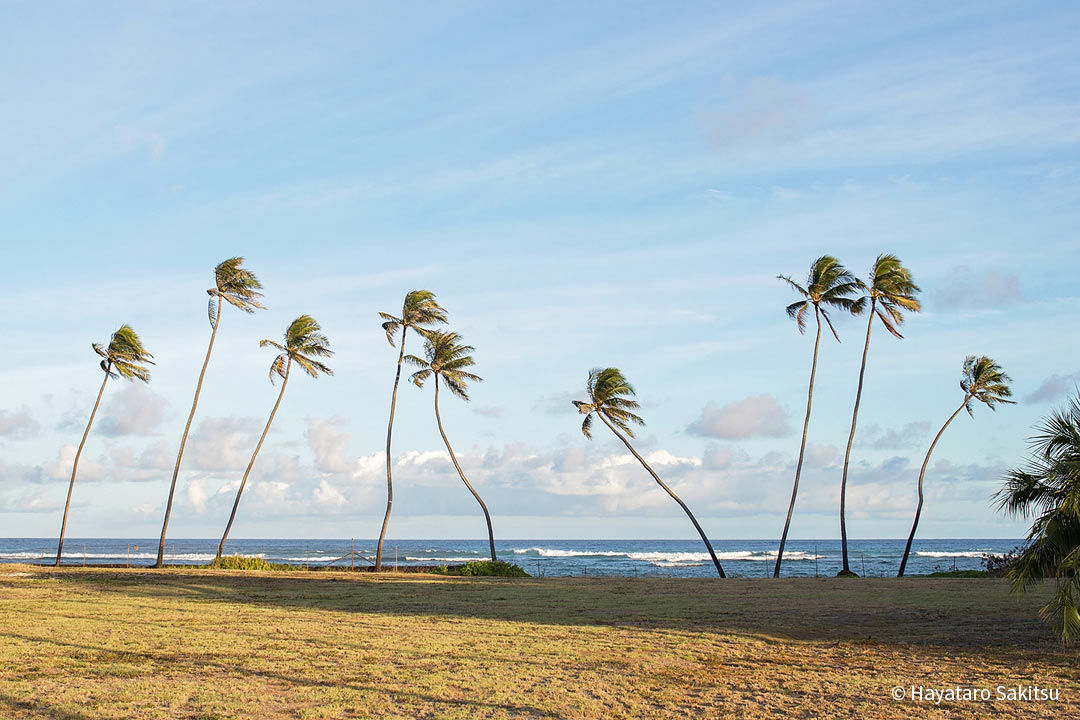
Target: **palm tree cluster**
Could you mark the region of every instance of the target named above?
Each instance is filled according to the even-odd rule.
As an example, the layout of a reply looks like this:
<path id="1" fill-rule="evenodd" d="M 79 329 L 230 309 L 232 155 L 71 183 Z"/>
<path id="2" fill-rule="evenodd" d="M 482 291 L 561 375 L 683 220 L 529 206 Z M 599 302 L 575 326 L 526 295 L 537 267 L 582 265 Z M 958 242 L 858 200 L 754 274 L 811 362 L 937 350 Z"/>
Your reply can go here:
<path id="1" fill-rule="evenodd" d="M 1022 593 L 1044 579 L 1053 578 L 1056 583 L 1056 592 L 1042 610 L 1043 617 L 1060 626 L 1060 638 L 1064 643 L 1080 638 L 1080 390 L 1065 408 L 1056 411 L 1041 424 L 1031 442 L 1031 455 L 1027 466 L 1007 472 L 1004 485 L 997 495 L 1000 508 L 1011 515 L 1034 520 L 1024 548 L 1010 567 L 1008 573 L 1014 592 Z"/>
<path id="2" fill-rule="evenodd" d="M 874 261 L 867 281 L 861 280 L 828 254 L 814 260 L 803 285 L 784 275 L 777 276 L 800 297 L 785 309 L 801 334 L 805 332 L 812 316 L 815 332 L 804 419 L 791 497 L 781 535 L 773 575 L 779 577 L 805 458 L 823 325 L 840 341 L 832 313 L 867 316 L 866 333 L 840 483 L 840 525 L 843 566 L 839 575 L 853 575 L 849 563 L 846 518 L 849 469 L 875 319 L 897 340 L 906 315 L 921 310 L 911 272 L 892 254 L 882 254 Z M 448 323 L 448 314 L 431 291 L 422 289 L 406 293 L 400 314 L 379 313 L 388 343 L 398 349 L 386 439 L 387 504 L 376 549 L 375 568 L 380 570 L 393 502 L 392 443 L 397 397 L 403 364 L 417 368 L 408 379 L 419 388 L 432 380 L 436 424 L 455 470 L 484 513 L 492 561 L 497 559 L 490 510 L 467 477 L 445 431 L 439 406 L 440 388 L 444 386 L 455 396 L 468 402 L 468 384 L 482 381 L 473 371 L 475 348 L 466 344 L 458 333 L 435 328 Z M 709 539 L 687 504 L 663 481 L 629 441 L 634 437 L 633 425 L 644 426 L 633 387 L 617 367 L 600 367 L 590 370 L 586 384 L 587 399 L 573 402 L 584 418 L 581 429 L 591 439 L 594 418 L 599 418 L 662 488 L 683 509 L 705 545 L 720 578 L 726 575 Z M 281 342 L 263 339 L 258 345 L 276 350 L 269 372 L 271 382 L 281 381 L 278 394 L 242 478 L 216 554 L 222 555 L 247 482 L 282 401 L 294 365 L 313 378 L 334 373 L 322 360 L 333 355 L 328 339 L 311 315 L 300 315 L 288 326 Z M 165 542 L 184 451 L 225 307 L 231 306 L 249 315 L 262 308 L 261 282 L 243 264 L 243 257 L 232 257 L 216 265 L 208 309 L 211 333 L 190 409 L 181 437 L 169 489 L 155 566 L 163 565 Z M 918 477 L 916 514 L 898 572 L 903 576 L 924 503 L 924 479 L 931 455 L 947 427 L 963 409 L 972 414 L 975 400 L 991 408 L 1010 401 L 1009 377 L 987 356 L 968 356 L 964 362 L 961 383 L 962 401 L 938 432 L 928 450 Z M 151 358 L 130 326 L 124 325 L 114 333 L 108 346 L 93 345 L 105 375 L 75 457 L 61 529 L 56 562 L 60 562 L 72 491 L 80 457 L 108 379 L 118 377 L 149 382 Z M 1041 518 L 1033 532 L 1051 538 L 1064 521 Z M 410 330 L 424 342 L 423 357 L 405 352 Z M 1076 462 L 1054 456 L 1063 443 L 1047 441 L 1044 463 Z M 1012 512 L 1026 512 L 1035 500 L 1009 498 L 1007 506 Z M 1027 482 L 1039 475 L 1016 472 L 1010 482 Z M 1017 581 L 1022 585 L 1036 575 L 1028 574 Z"/>

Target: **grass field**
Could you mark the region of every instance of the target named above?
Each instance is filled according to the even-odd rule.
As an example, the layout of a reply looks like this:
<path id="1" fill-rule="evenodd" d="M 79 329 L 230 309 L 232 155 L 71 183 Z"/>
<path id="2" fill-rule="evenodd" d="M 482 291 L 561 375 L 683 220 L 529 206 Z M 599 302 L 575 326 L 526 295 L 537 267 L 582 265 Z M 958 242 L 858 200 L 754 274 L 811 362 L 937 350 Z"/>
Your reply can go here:
<path id="1" fill-rule="evenodd" d="M 0 718 L 76 720 L 95 718 L 356 718 L 369 717 L 682 718 L 889 718 L 1080 717 L 1080 653 L 1060 647 L 1036 616 L 1043 592 L 1016 601 L 1003 580 L 966 578 L 725 580 L 582 578 L 492 579 L 317 572 L 247 573 L 234 571 L 61 569 L 0 565 Z M 891 699 L 893 686 L 989 688 L 1021 685 L 1057 689 L 1060 700 L 931 702 Z"/>

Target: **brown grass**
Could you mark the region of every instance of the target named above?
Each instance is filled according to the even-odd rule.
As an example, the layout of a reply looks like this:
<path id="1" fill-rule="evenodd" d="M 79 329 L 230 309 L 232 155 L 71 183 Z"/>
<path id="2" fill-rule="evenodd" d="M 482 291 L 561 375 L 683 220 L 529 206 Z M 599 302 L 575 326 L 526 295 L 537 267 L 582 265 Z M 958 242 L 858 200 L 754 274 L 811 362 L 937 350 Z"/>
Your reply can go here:
<path id="1" fill-rule="evenodd" d="M 1060 648 L 1036 614 L 1045 592 L 1015 600 L 1001 579 L 766 579 L 551 578 L 518 580 L 337 573 L 255 573 L 197 570 L 48 569 L 0 565 L 0 718 L 79 720 L 94 718 L 582 718 L 887 718 L 1080 717 L 1080 681 L 1075 650 Z M 997 688 L 1021 684 L 1058 689 L 1059 701 L 920 703 L 890 698 L 893 686 Z"/>

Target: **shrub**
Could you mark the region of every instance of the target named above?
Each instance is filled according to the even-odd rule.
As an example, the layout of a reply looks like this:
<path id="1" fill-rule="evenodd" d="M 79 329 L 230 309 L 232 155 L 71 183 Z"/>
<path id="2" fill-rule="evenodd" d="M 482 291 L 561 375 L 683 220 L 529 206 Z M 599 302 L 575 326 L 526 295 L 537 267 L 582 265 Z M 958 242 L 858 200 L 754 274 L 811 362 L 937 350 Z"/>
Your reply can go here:
<path id="1" fill-rule="evenodd" d="M 287 564 L 279 564 L 271 563 L 260 557 L 256 557 L 237 555 L 230 555 L 217 558 L 206 567 L 214 569 L 268 571 L 296 569 L 295 567 Z"/>
<path id="2" fill-rule="evenodd" d="M 474 560 L 459 566 L 441 566 L 435 569 L 436 574 L 463 576 L 486 576 L 509 577 L 530 577 L 519 565 L 502 561 Z"/>
<path id="3" fill-rule="evenodd" d="M 1005 577 L 1013 563 L 1016 561 L 1022 549 L 1018 546 L 1011 551 L 1000 555 L 988 554 L 983 558 L 982 563 L 987 575 L 994 577 Z"/>

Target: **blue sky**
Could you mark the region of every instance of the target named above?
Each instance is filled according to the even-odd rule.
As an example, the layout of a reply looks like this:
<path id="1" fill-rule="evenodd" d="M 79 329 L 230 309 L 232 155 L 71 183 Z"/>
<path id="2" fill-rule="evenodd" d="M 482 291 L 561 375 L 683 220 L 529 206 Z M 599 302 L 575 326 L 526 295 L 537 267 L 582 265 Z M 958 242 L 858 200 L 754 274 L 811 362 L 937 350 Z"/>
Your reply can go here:
<path id="1" fill-rule="evenodd" d="M 1080 54 L 1074 38 L 1080 11 L 1068 4 L 962 3 L 802 3 L 739 8 L 715 3 L 588 3 L 280 4 L 7 4 L 0 30 L 0 215 L 3 219 L 5 360 L 0 375 L 0 533 L 43 537 L 57 532 L 72 458 L 101 377 L 90 345 L 129 322 L 159 361 L 149 388 L 111 382 L 80 466 L 68 536 L 154 536 L 160 527 L 171 468 L 208 336 L 205 294 L 216 262 L 240 254 L 265 284 L 267 310 L 250 317 L 226 310 L 184 464 L 170 534 L 176 538 L 220 535 L 238 480 L 275 397 L 265 373 L 273 354 L 256 346 L 303 312 L 318 318 L 336 350 L 334 378 L 293 380 L 241 506 L 233 537 L 374 537 L 386 502 L 382 449 L 396 354 L 380 331 L 377 311 L 397 312 L 408 289 L 431 288 L 475 352 L 481 383 L 467 405 L 447 396 L 443 416 L 465 470 L 492 509 L 497 537 L 694 537 L 684 516 L 612 437 L 583 438 L 573 406 L 591 366 L 618 365 L 638 389 L 646 422 L 638 444 L 716 538 L 778 537 L 790 494 L 812 345 L 782 313 L 793 297 L 776 274 L 804 277 L 812 259 L 828 252 L 863 276 L 879 252 L 899 254 L 923 289 L 924 312 L 908 321 L 903 342 L 875 332 L 853 460 L 849 531 L 853 537 L 905 537 L 914 509 L 917 471 L 933 433 L 960 402 L 959 373 L 965 354 L 990 354 L 1013 378 L 1017 404 L 958 418 L 934 452 L 920 537 L 1020 537 L 1026 526 L 998 515 L 989 499 L 1005 469 L 1022 461 L 1031 427 L 1080 384 L 1075 269 L 1080 250 Z M 482 537 L 483 519 L 450 465 L 435 427 L 429 390 L 402 386 L 396 423 L 394 537 Z M 796 538 L 836 538 L 838 485 L 864 329 L 862 319 L 840 318 L 841 345 L 823 340 L 806 472 L 791 532 Z"/>

